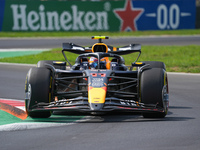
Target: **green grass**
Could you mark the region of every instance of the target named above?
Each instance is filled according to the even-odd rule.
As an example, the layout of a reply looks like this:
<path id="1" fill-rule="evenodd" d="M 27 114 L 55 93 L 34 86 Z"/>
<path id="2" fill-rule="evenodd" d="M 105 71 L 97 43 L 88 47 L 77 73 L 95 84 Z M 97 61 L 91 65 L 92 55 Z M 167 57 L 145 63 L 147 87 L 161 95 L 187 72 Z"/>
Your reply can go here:
<path id="1" fill-rule="evenodd" d="M 188 46 L 142 46 L 142 53 L 139 59 L 139 61 L 163 61 L 166 65 L 167 71 L 174 72 L 181 72 L 196 73 L 200 73 L 200 46 L 195 45 L 192 45 Z M 34 55 L 23 56 L 19 57 L 5 58 L 0 59 L 0 62 L 18 63 L 37 64 L 38 61 L 43 60 L 60 60 L 64 61 L 64 57 L 62 55 L 61 50 L 60 48 L 56 48 L 51 51 L 42 52 L 42 53 Z M 134 61 L 137 56 L 137 54 L 130 54 L 124 56 L 126 65 L 130 65 Z M 78 55 L 70 53 L 67 53 L 67 58 L 68 58 L 70 62 L 74 63 L 76 58 Z"/>
<path id="2" fill-rule="evenodd" d="M 77 37 L 75 36 L 80 37 L 99 35 L 104 35 L 113 37 L 130 36 L 145 36 L 154 35 L 158 36 L 167 35 L 200 35 L 200 29 L 195 29 L 193 30 L 168 30 L 150 31 L 142 31 L 124 32 L 107 32 L 103 31 L 99 32 L 0 32 L 0 38 L 7 37 Z"/>
<path id="3" fill-rule="evenodd" d="M 22 121 L 22 120 L 4 111 L 0 109 L 0 116 L 1 114 L 0 121 L 0 125 L 4 125 L 7 124 L 16 123 Z"/>

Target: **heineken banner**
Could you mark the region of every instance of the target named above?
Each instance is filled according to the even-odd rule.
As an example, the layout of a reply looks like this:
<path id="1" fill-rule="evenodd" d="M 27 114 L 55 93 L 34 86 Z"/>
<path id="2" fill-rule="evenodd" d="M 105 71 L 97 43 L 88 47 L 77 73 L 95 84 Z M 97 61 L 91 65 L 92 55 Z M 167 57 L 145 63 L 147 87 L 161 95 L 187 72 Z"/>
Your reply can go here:
<path id="1" fill-rule="evenodd" d="M 0 0 L 0 31 L 125 31 L 148 30 L 160 30 L 195 29 L 195 21 L 196 11 L 195 0 L 139 0 L 107 1 L 57 1 L 23 0 Z"/>

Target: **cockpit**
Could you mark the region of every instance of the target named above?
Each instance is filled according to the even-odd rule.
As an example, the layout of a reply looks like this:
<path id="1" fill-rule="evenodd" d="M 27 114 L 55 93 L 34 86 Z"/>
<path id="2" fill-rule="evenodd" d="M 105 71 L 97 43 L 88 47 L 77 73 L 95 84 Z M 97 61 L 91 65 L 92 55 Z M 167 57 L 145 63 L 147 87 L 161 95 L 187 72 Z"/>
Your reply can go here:
<path id="1" fill-rule="evenodd" d="M 130 45 L 119 48 L 114 47 L 107 45 L 101 41 L 103 40 L 101 39 L 110 39 L 106 36 L 93 36 L 92 39 L 95 39 L 99 41 L 92 46 L 90 47 L 84 47 L 71 43 L 63 43 L 63 48 L 62 52 L 71 69 L 73 70 L 77 70 L 96 69 L 104 69 L 111 70 L 109 69 L 116 70 L 125 71 L 129 69 L 125 66 L 125 62 L 124 59 L 121 55 L 129 54 L 135 52 L 139 52 L 138 58 L 136 60 L 139 58 L 141 51 L 141 45 L 137 44 L 130 44 Z M 76 54 L 80 54 L 77 58 L 74 65 L 71 65 L 66 56 L 64 53 L 66 51 L 71 52 Z"/>

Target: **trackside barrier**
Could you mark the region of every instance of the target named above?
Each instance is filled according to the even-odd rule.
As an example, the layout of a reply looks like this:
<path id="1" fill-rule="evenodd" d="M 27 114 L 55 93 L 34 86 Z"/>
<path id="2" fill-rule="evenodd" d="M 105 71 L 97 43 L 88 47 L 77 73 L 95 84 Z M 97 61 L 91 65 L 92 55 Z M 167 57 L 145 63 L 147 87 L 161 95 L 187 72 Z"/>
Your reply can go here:
<path id="1" fill-rule="evenodd" d="M 199 29 L 200 27 L 200 6 L 197 6 L 196 9 L 196 29 Z"/>
<path id="2" fill-rule="evenodd" d="M 0 0 L 0 31 L 132 31 L 141 30 L 139 31 L 148 30 L 166 30 L 189 29 L 194 29 L 195 27 L 196 11 L 195 0 L 132 0 L 110 1 L 60 1 L 22 0 Z"/>

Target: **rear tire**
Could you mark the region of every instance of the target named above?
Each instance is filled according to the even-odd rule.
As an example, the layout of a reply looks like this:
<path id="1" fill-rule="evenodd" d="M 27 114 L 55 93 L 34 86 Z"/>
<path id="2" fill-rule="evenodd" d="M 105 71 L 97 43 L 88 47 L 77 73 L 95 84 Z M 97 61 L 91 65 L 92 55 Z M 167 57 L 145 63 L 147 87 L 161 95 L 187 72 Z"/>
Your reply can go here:
<path id="1" fill-rule="evenodd" d="M 25 89 L 26 97 L 26 105 L 25 103 L 27 113 L 30 117 L 35 118 L 47 118 L 51 116 L 51 112 L 49 111 L 32 111 L 32 109 L 37 108 L 37 104 L 40 103 L 49 103 L 51 100 L 51 93 L 52 81 L 51 72 L 49 69 L 45 68 L 39 68 L 33 67 L 35 68 L 31 68 L 28 73 L 26 79 Z"/>
<path id="2" fill-rule="evenodd" d="M 141 102 L 145 104 L 156 104 L 164 109 L 164 112 L 152 113 L 143 113 L 143 117 L 146 118 L 163 118 L 166 116 L 168 109 L 168 96 L 167 75 L 164 69 L 162 67 L 160 68 L 151 68 L 143 71 L 141 75 L 141 83 L 140 90 Z"/>
<path id="3" fill-rule="evenodd" d="M 47 68 L 46 64 L 52 65 L 55 69 L 67 70 L 66 69 L 66 64 L 64 61 L 63 64 L 61 64 L 55 65 L 54 62 L 56 62 L 56 61 L 48 60 L 41 60 L 43 61 L 39 61 L 37 64 L 37 67 L 43 67 Z M 57 62 L 61 62 L 59 61 L 57 61 Z"/>
<path id="4" fill-rule="evenodd" d="M 143 63 L 147 64 L 145 65 L 149 64 L 150 66 L 148 67 L 153 68 L 161 68 L 165 70 L 166 70 L 165 64 L 163 62 L 155 61 L 143 61 Z"/>

